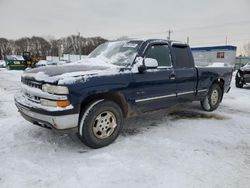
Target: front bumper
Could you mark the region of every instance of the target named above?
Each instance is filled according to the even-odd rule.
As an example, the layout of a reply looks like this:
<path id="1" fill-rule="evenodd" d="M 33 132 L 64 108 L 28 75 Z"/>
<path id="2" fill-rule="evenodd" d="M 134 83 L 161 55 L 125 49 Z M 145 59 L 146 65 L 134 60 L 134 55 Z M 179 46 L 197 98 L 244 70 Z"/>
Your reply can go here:
<path id="1" fill-rule="evenodd" d="M 35 105 L 34 105 L 23 96 L 22 93 L 19 93 L 15 95 L 15 103 L 19 111 L 24 118 L 28 121 L 34 124 L 47 128 L 51 128 L 60 129 L 60 130 L 74 128 L 78 126 L 78 121 L 79 113 L 76 113 L 74 109 L 64 109 L 60 108 L 40 109 Z"/>

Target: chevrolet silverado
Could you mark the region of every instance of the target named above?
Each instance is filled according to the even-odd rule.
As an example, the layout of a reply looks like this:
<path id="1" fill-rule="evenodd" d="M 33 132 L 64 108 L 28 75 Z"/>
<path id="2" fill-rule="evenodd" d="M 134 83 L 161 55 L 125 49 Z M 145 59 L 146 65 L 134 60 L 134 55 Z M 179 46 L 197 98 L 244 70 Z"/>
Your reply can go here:
<path id="1" fill-rule="evenodd" d="M 168 108 L 179 103 L 196 101 L 200 101 L 202 109 L 206 111 L 211 111 L 216 110 L 223 98 L 224 93 L 229 92 L 232 75 L 232 68 L 228 67 L 196 67 L 193 58 L 190 48 L 187 44 L 173 41 L 156 39 L 148 40 L 130 40 L 106 42 L 98 47 L 85 59 L 81 61 L 58 66 L 49 66 L 32 69 L 24 72 L 21 79 L 21 91 L 15 95 L 15 103 L 19 111 L 24 118 L 34 124 L 47 128 L 59 130 L 64 129 L 78 128 L 79 138 L 88 146 L 94 148 L 98 148 L 106 146 L 114 141 L 118 136 L 122 128 L 124 118 L 159 109 Z"/>

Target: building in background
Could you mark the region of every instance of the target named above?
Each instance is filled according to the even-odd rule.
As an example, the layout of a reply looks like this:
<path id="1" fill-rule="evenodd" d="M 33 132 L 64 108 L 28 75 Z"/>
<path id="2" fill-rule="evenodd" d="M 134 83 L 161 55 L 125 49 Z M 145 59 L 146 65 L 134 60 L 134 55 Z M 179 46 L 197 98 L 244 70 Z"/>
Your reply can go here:
<path id="1" fill-rule="evenodd" d="M 227 63 L 228 64 L 231 66 L 234 66 L 236 61 L 236 54 L 237 46 L 225 45 L 223 46 L 219 46 L 203 47 L 199 47 L 191 48 L 194 58 L 196 65 L 201 66 L 206 66 L 215 62 Z"/>

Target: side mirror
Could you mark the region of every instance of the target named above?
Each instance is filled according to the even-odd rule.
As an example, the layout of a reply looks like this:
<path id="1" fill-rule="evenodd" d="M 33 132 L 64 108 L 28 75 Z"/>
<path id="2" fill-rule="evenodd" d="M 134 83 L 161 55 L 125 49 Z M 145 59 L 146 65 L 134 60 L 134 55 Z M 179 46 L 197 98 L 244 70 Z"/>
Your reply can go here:
<path id="1" fill-rule="evenodd" d="M 146 68 L 151 68 L 151 69 L 159 67 L 158 66 L 158 61 L 156 59 L 150 58 L 145 58 L 144 60 L 144 64 Z"/>
<path id="2" fill-rule="evenodd" d="M 144 73 L 148 67 L 148 69 L 153 69 L 158 67 L 158 63 L 156 59 L 150 58 L 145 58 L 145 59 L 141 57 L 137 57 L 135 60 L 135 64 L 133 66 L 131 70 L 133 71 L 131 72 L 138 73 Z"/>

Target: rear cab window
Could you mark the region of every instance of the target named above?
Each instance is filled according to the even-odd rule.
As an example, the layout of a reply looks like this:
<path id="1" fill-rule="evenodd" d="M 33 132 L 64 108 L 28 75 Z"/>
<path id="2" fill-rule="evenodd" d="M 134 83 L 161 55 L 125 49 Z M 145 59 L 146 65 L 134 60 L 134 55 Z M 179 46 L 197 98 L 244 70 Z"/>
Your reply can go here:
<path id="1" fill-rule="evenodd" d="M 175 68 L 194 68 L 194 63 L 193 59 L 189 46 L 185 45 L 173 45 L 172 47 L 174 51 L 175 55 Z"/>

